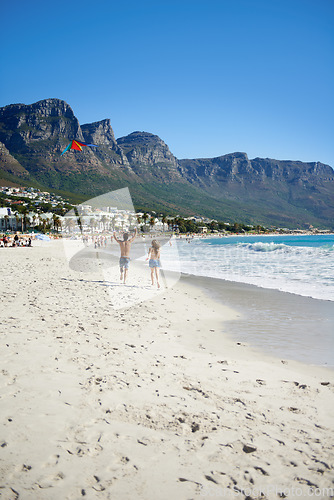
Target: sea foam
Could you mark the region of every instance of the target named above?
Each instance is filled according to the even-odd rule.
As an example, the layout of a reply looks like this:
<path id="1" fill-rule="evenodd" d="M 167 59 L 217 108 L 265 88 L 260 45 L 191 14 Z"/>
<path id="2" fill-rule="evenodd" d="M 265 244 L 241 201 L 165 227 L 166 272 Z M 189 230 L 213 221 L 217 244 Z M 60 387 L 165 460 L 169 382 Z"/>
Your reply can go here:
<path id="1" fill-rule="evenodd" d="M 179 258 L 178 269 L 185 273 L 247 283 L 267 288 L 271 288 L 324 300 L 334 301 L 334 238 L 326 237 L 291 237 L 285 238 L 272 236 L 268 237 L 212 238 L 205 239 L 177 240 Z M 166 258 L 163 262 L 164 268 L 174 270 L 175 262 Z"/>

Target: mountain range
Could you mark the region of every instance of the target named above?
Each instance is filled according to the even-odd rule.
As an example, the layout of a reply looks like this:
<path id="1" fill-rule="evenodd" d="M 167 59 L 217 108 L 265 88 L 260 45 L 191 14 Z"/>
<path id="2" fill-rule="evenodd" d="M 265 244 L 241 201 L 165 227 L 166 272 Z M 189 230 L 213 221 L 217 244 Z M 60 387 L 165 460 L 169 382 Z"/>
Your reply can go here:
<path id="1" fill-rule="evenodd" d="M 259 158 L 249 159 L 246 153 L 236 152 L 213 158 L 189 159 L 177 159 L 162 139 L 151 133 L 137 131 L 116 140 L 109 119 L 87 124 L 80 125 L 70 106 L 63 100 L 53 98 L 43 100 L 30 105 L 13 104 L 0 108 L 0 182 L 4 185 L 29 185 L 66 194 L 78 202 L 115 189 L 129 187 L 136 209 L 188 216 L 196 214 L 228 222 L 307 228 L 311 225 L 321 228 L 334 229 L 334 170 L 328 165 L 318 162 L 285 161 Z M 72 139 L 98 145 L 97 149 L 86 147 L 81 151 L 68 151 L 61 157 L 62 151 Z"/>

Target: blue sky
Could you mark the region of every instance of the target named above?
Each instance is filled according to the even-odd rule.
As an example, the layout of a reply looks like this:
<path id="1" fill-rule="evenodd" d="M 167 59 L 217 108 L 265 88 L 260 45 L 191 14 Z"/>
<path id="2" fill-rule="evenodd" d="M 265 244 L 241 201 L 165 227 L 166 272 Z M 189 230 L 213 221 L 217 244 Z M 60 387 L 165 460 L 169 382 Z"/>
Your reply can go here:
<path id="1" fill-rule="evenodd" d="M 57 97 L 69 103 L 81 124 L 110 118 L 116 138 L 137 130 L 150 132 L 160 136 L 178 158 L 214 157 L 236 151 L 246 152 L 250 158 L 261 157 L 324 162 L 334 167 L 334 0 L 168 0 L 116 2 L 112 0 L 56 2 L 18 0 L 2 2 L 0 106 L 20 102 L 29 104 L 45 98 Z"/>

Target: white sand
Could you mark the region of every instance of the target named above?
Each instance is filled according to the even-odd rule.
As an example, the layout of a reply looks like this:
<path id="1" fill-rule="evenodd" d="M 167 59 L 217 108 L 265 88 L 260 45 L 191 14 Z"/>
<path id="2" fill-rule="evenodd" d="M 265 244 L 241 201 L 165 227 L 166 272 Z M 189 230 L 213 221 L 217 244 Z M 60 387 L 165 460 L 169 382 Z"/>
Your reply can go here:
<path id="1" fill-rule="evenodd" d="M 333 371 L 267 357 L 244 345 L 239 345 L 221 332 L 236 315 L 234 311 L 210 299 L 199 289 L 184 280 L 153 295 L 148 270 L 131 265 L 128 286 L 120 285 L 117 267 L 109 270 L 109 282 L 97 273 L 85 274 L 70 270 L 60 241 L 38 247 L 0 249 L 1 269 L 1 317 L 0 498 L 29 500 L 98 499 L 187 500 L 204 497 L 229 498 L 260 498 L 277 499 L 281 490 L 288 499 L 303 496 L 331 497 L 328 487 L 334 489 L 333 458 Z M 141 287 L 152 299 L 123 309 L 118 308 L 120 298 L 131 301 Z"/>

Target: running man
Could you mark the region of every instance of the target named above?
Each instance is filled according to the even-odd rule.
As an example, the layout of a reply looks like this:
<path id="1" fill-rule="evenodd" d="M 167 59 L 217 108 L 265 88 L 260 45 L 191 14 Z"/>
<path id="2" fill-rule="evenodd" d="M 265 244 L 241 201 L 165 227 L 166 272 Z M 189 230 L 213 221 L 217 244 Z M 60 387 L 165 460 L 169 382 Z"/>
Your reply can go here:
<path id="1" fill-rule="evenodd" d="M 115 239 L 118 243 L 120 247 L 121 255 L 119 263 L 120 265 L 120 280 L 122 281 L 124 275 L 124 284 L 125 284 L 128 272 L 130 259 L 130 251 L 131 245 L 137 235 L 137 228 L 135 228 L 134 235 L 130 239 L 128 233 L 123 233 L 123 240 L 118 239 L 115 231 L 113 234 Z"/>

